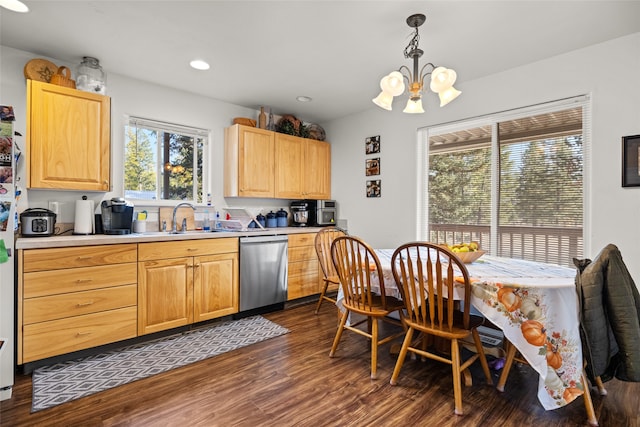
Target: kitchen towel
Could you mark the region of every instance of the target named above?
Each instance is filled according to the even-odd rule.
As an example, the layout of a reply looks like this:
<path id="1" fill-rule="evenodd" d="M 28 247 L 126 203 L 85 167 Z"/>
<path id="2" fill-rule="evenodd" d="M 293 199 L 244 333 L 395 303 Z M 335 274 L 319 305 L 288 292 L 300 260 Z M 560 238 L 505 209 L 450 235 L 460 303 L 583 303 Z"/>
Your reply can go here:
<path id="1" fill-rule="evenodd" d="M 77 200 L 75 206 L 75 211 L 74 234 L 80 234 L 85 235 L 95 233 L 95 226 L 94 222 L 95 220 L 94 211 L 95 209 L 93 200 Z"/>

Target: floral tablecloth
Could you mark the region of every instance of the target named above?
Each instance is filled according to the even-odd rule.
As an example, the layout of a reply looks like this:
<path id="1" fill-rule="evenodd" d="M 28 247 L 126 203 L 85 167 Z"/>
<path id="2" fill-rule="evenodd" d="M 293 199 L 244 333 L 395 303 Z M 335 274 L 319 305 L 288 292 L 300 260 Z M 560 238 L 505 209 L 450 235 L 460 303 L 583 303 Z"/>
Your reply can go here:
<path id="1" fill-rule="evenodd" d="M 488 319 L 502 330 L 504 334 L 528 362 L 539 374 L 538 399 L 546 410 L 563 407 L 584 393 L 585 386 L 582 382 L 583 362 L 579 326 L 578 305 L 574 282 L 576 271 L 570 268 L 509 258 L 494 257 L 485 255 L 476 262 L 466 265 L 472 281 L 472 305 Z M 391 256 L 394 250 L 377 248 L 376 252 L 382 264 L 386 295 L 401 298 L 391 271 Z M 339 292 L 337 305 L 341 307 L 341 292 Z"/>
<path id="2" fill-rule="evenodd" d="M 550 410 L 564 406 L 583 394 L 586 385 L 582 383 L 583 363 L 579 326 L 578 302 L 575 287 L 575 269 L 508 258 L 486 256 L 467 266 L 472 282 L 472 305 L 488 319 L 502 330 L 504 334 L 528 362 L 539 374 L 538 398 L 545 409 Z"/>

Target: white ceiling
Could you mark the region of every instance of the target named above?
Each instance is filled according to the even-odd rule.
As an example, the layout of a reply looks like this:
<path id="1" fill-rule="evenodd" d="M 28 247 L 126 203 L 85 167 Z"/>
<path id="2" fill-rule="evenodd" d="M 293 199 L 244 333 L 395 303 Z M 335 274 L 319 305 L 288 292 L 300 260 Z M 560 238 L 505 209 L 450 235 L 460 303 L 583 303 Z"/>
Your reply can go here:
<path id="1" fill-rule="evenodd" d="M 275 114 L 293 114 L 307 121 L 320 123 L 374 107 L 370 100 L 378 94 L 380 77 L 401 66 L 411 64 L 402 54 L 412 32 L 405 22 L 410 14 L 423 13 L 428 19 L 420 29 L 420 47 L 425 53 L 419 65 L 429 62 L 455 69 L 458 75 L 458 87 L 471 80 L 611 39 L 640 31 L 640 1 L 506 1 L 327 1 L 213 1 L 117 1 L 113 0 L 89 1 L 22 0 L 31 10 L 23 15 L 2 9 L 0 13 L 0 44 L 75 64 L 84 56 L 96 56 L 107 73 L 115 73 L 203 95 L 246 107 L 272 106 Z M 210 71 L 195 71 L 187 65 L 194 58 L 204 59 L 212 65 Z M 297 95 L 311 96 L 312 103 L 296 102 Z M 552 78 L 552 70 L 540 70 L 540 78 Z M 594 57 L 593 67 L 607 68 Z"/>

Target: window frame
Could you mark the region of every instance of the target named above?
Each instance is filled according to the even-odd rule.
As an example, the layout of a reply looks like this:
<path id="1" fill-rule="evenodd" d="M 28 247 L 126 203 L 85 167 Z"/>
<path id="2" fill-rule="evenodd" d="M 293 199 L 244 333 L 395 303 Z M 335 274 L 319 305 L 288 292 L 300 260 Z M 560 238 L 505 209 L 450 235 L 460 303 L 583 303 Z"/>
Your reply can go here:
<path id="1" fill-rule="evenodd" d="M 124 115 L 123 125 L 122 129 L 123 133 L 123 150 L 122 154 L 123 162 L 122 187 L 126 200 L 132 201 L 135 205 L 144 206 L 155 206 L 159 207 L 168 206 L 173 206 L 177 203 L 186 202 L 193 204 L 195 206 L 203 206 L 207 204 L 207 194 L 211 194 L 211 188 L 209 171 L 211 163 L 210 153 L 211 139 L 211 130 L 185 125 L 128 115 Z M 202 150 L 201 159 L 202 169 L 201 173 L 202 187 L 202 194 L 198 196 L 197 191 L 194 191 L 194 198 L 185 200 L 149 199 L 143 199 L 130 197 L 126 196 L 125 171 L 127 160 L 127 145 L 128 139 L 127 132 L 127 128 L 135 125 L 159 132 L 174 133 L 194 138 L 194 144 L 198 144 L 197 139 L 202 138 Z M 156 170 L 160 171 L 160 165 L 156 163 Z M 197 165 L 197 158 L 194 158 L 194 165 Z M 197 180 L 197 174 L 194 169 L 194 176 Z M 161 178 L 157 176 L 157 181 Z"/>
<path id="2" fill-rule="evenodd" d="M 491 156 L 492 160 L 491 175 L 491 201 L 490 244 L 493 256 L 497 253 L 499 224 L 498 217 L 498 207 L 499 161 L 500 151 L 498 133 L 498 123 L 582 106 L 583 138 L 583 219 L 582 231 L 583 253 L 589 253 L 590 245 L 588 238 L 590 226 L 589 207 L 590 169 L 591 161 L 590 157 L 591 147 L 591 96 L 587 94 L 551 102 L 486 115 L 449 123 L 419 128 L 417 134 L 417 167 L 418 175 L 417 190 L 416 235 L 418 240 L 429 240 L 429 203 L 428 199 L 429 161 L 429 140 L 432 136 L 485 126 L 491 126 Z"/>

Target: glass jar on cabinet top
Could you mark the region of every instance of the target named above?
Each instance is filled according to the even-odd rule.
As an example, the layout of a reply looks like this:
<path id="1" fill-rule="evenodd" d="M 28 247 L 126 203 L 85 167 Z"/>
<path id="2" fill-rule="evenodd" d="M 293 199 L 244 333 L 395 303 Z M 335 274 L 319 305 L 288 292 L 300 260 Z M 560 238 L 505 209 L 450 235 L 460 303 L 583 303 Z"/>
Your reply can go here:
<path id="1" fill-rule="evenodd" d="M 76 81 L 76 88 L 83 91 L 106 95 L 106 75 L 99 63 L 98 59 L 91 57 L 83 57 L 82 61 L 77 68 Z"/>

